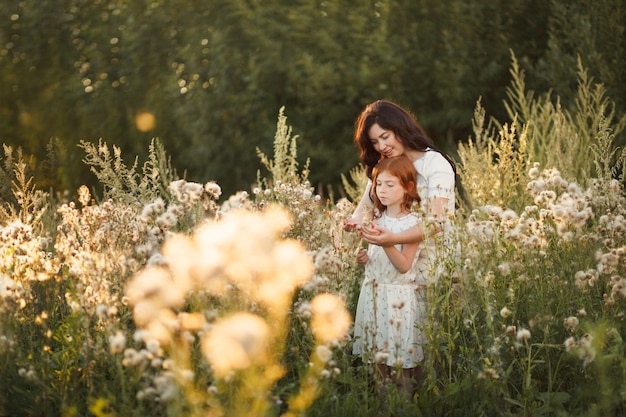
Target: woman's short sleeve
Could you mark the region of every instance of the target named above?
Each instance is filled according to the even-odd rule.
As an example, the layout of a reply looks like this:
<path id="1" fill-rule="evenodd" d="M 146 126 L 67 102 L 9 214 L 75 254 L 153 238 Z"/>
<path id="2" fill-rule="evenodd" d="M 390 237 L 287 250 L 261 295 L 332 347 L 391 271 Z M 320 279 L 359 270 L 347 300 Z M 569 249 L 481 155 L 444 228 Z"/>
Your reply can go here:
<path id="1" fill-rule="evenodd" d="M 422 199 L 422 209 L 428 210 L 428 200 L 434 198 L 446 198 L 448 201 L 448 212 L 453 214 L 455 207 L 455 175 L 451 165 L 446 158 L 436 151 L 428 151 L 424 157 L 414 162 L 418 173 L 418 191 Z"/>
<path id="2" fill-rule="evenodd" d="M 428 194 L 429 198 L 437 197 L 450 198 L 454 196 L 455 182 L 454 172 L 449 162 L 438 152 L 433 152 L 433 156 L 427 165 L 428 165 L 427 170 Z"/>

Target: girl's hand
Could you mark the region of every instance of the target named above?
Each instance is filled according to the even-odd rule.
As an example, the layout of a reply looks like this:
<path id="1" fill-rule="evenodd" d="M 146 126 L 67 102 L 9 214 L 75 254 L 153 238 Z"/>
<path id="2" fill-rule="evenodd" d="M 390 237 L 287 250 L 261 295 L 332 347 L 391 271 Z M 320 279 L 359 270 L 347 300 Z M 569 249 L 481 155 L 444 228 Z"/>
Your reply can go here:
<path id="1" fill-rule="evenodd" d="M 369 259 L 366 248 L 361 247 L 356 250 L 355 256 L 356 254 L 356 259 L 359 264 L 366 264 L 369 260 Z"/>
<path id="2" fill-rule="evenodd" d="M 393 245 L 393 237 L 394 233 L 376 224 L 372 223 L 370 227 L 363 227 L 360 232 L 361 235 L 364 241 L 368 243 L 373 244 L 380 246 L 389 246 Z"/>

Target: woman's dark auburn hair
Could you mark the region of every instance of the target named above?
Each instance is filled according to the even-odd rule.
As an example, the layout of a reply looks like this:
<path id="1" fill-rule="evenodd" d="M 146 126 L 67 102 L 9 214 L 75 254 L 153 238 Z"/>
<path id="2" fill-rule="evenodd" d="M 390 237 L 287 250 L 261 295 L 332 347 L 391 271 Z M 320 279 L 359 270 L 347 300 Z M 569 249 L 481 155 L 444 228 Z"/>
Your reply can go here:
<path id="1" fill-rule="evenodd" d="M 355 134 L 354 139 L 360 150 L 360 161 L 365 165 L 368 178 L 372 178 L 373 167 L 384 157 L 375 150 L 368 134 L 371 127 L 376 123 L 383 129 L 392 131 L 396 137 L 406 148 L 424 152 L 429 148 L 442 154 L 450 163 L 456 174 L 455 166 L 448 156 L 444 154 L 436 148 L 432 140 L 426 133 L 413 114 L 400 106 L 388 100 L 378 100 L 366 106 L 357 119 L 355 125 Z"/>

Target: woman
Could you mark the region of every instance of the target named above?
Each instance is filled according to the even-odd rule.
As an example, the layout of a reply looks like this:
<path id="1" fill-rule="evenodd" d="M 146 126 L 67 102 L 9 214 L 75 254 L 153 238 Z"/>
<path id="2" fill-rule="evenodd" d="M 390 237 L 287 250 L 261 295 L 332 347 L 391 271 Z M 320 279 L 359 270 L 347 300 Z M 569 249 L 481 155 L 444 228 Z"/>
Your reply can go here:
<path id="1" fill-rule="evenodd" d="M 373 203 L 371 193 L 372 185 L 371 178 L 373 169 L 380 159 L 403 155 L 407 156 L 416 168 L 418 179 L 417 190 L 421 198 L 420 208 L 427 220 L 433 220 L 440 224 L 455 215 L 455 168 L 453 162 L 436 148 L 423 129 L 411 113 L 393 102 L 385 100 L 379 100 L 366 107 L 357 119 L 354 139 L 360 150 L 360 160 L 365 166 L 369 180 L 364 193 L 352 217 L 347 220 L 345 226 L 350 229 L 360 225 L 367 207 L 371 207 Z M 420 242 L 429 236 L 422 227 L 416 227 L 401 233 L 393 233 L 380 226 L 375 226 L 361 229 L 362 238 L 368 243 L 383 246 L 396 244 Z"/>
<path id="2" fill-rule="evenodd" d="M 416 265 L 415 288 L 418 293 L 424 295 L 423 290 L 428 283 L 436 280 L 436 269 L 433 265 L 435 250 L 434 235 L 446 229 L 455 212 L 455 168 L 453 162 L 438 150 L 412 114 L 395 103 L 385 100 L 379 100 L 366 107 L 357 119 L 354 139 L 360 150 L 360 160 L 365 166 L 369 180 L 364 193 L 353 215 L 344 224 L 347 230 L 359 229 L 363 240 L 370 244 L 385 247 L 401 244 L 421 243 Z M 371 211 L 374 201 L 372 194 L 372 173 L 374 168 L 381 159 L 394 157 L 404 154 L 413 164 L 417 172 L 417 190 L 421 199 L 420 208 L 424 221 L 406 230 L 395 233 L 379 224 L 373 223 L 367 227 L 361 227 L 365 214 Z M 417 384 L 421 384 L 422 376 L 422 367 L 413 368 L 413 376 Z"/>

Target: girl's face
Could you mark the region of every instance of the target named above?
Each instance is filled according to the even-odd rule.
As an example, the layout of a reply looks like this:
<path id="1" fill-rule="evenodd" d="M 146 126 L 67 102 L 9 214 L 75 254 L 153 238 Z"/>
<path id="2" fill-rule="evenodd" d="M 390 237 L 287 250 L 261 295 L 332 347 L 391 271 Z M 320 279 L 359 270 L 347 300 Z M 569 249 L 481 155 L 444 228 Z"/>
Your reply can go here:
<path id="1" fill-rule="evenodd" d="M 388 158 L 402 155 L 405 150 L 404 146 L 400 140 L 396 136 L 393 131 L 383 129 L 379 124 L 375 123 L 371 127 L 368 132 L 368 136 L 374 149 L 385 157 Z"/>
<path id="2" fill-rule="evenodd" d="M 383 205 L 387 207 L 394 206 L 400 206 L 404 200 L 405 191 L 398 177 L 392 175 L 387 171 L 383 171 L 378 174 L 376 181 L 375 188 L 376 195 Z"/>

